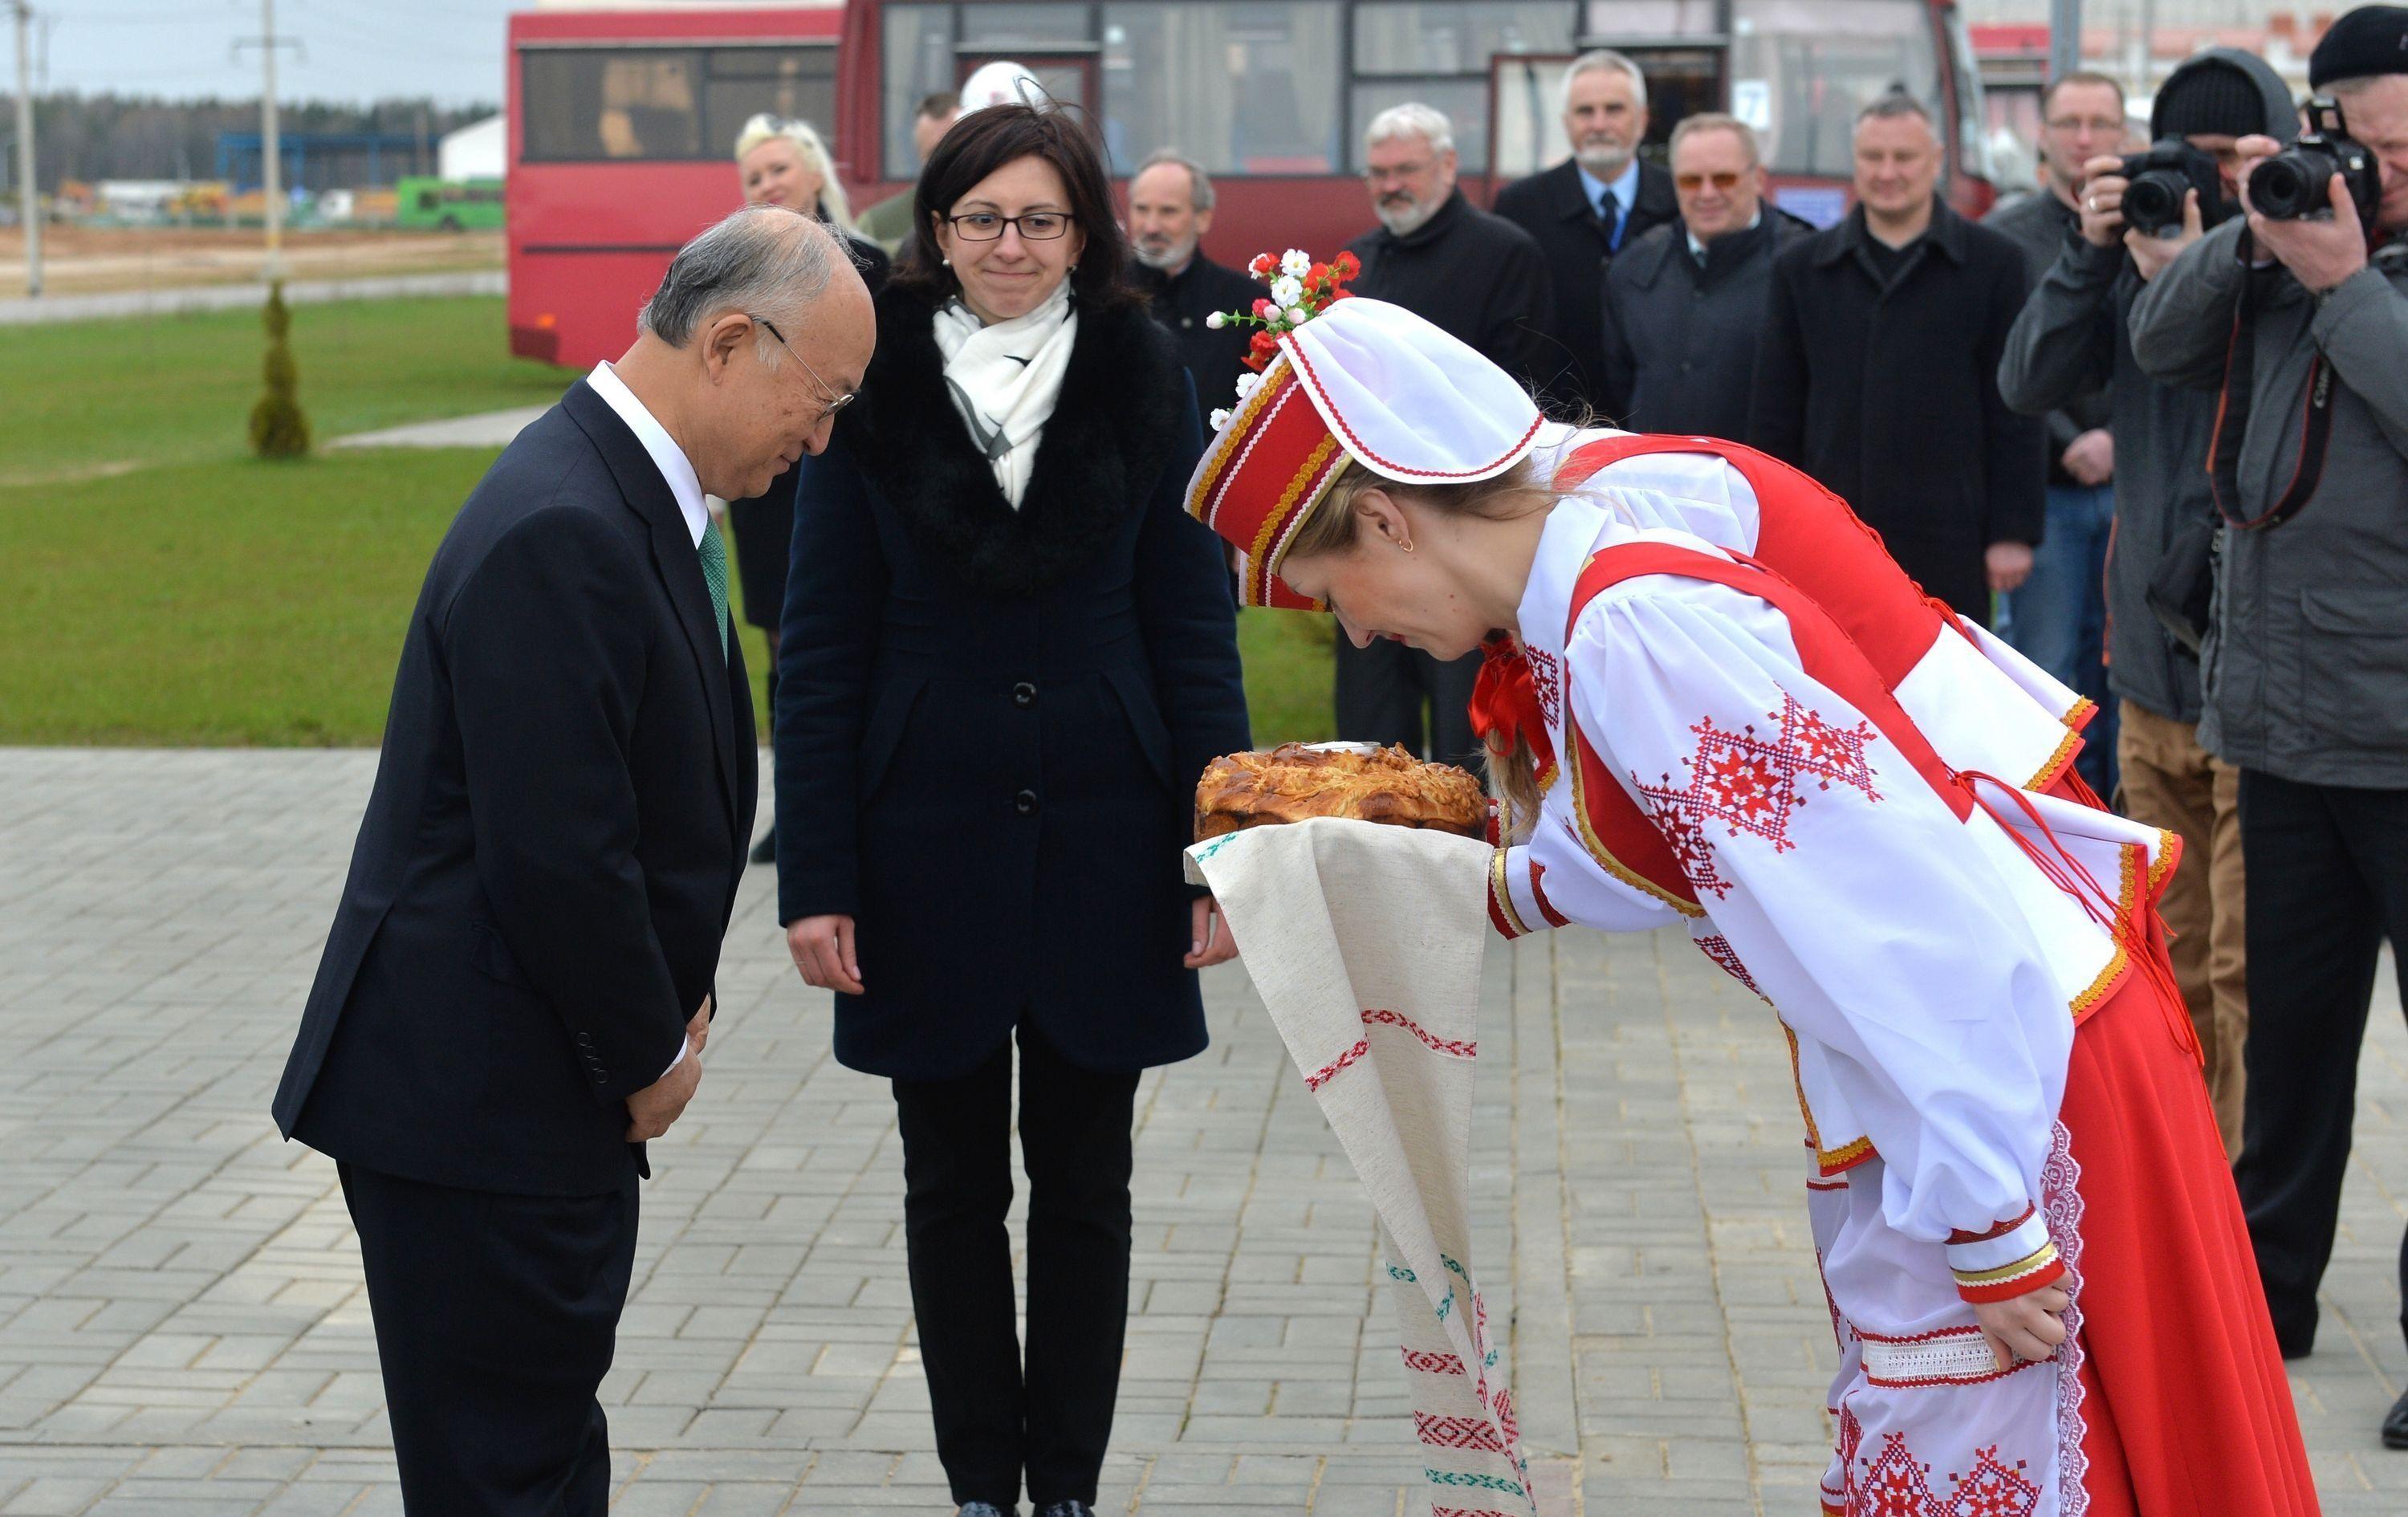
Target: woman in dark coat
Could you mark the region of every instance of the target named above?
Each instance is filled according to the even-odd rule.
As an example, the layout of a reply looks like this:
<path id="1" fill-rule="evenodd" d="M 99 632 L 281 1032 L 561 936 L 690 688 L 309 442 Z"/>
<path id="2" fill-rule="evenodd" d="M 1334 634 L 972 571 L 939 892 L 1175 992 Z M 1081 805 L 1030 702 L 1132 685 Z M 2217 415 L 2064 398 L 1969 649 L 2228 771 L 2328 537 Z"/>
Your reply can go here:
<path id="1" fill-rule="evenodd" d="M 1079 125 L 1054 111 L 997 105 L 966 117 L 944 139 L 921 179 L 913 244 L 878 304 L 880 349 L 831 448 L 803 464 L 781 655 L 776 763 L 781 918 L 806 981 L 836 990 L 835 1052 L 847 1066 L 892 1079 L 904 1149 L 910 1273 L 940 1457 L 965 1514 L 1012 1510 L 1022 1482 L 1046 1517 L 1083 1517 L 1093 1501 L 1116 1396 L 1128 1292 L 1132 1102 L 1142 1069 L 1193 1056 L 1207 1041 L 1195 968 L 1229 957 L 1227 934 L 1180 878 L 1197 780 L 1210 759 L 1249 745 L 1230 594 L 1214 538 L 1181 507 L 1203 439 L 1177 350 L 1121 280 L 1125 251 L 1096 151 Z M 1017 1343 L 1009 1237 L 1013 1043 L 1020 1049 L 1020 1140 L 1030 1182 L 1026 1355 Z"/>
<path id="2" fill-rule="evenodd" d="M 833 176 L 824 144 L 809 122 L 762 114 L 749 121 L 736 142 L 735 155 L 747 205 L 783 205 L 809 211 L 839 236 L 873 295 L 883 287 L 891 264 L 882 248 L 856 235 L 840 183 Z M 775 708 L 780 620 L 782 612 L 798 469 L 790 468 L 779 474 L 760 495 L 726 502 L 726 517 L 735 543 L 735 559 L 746 623 L 763 631 L 769 656 L 764 677 L 770 706 Z M 774 832 L 765 835 L 751 855 L 753 863 L 767 863 L 773 854 Z"/>

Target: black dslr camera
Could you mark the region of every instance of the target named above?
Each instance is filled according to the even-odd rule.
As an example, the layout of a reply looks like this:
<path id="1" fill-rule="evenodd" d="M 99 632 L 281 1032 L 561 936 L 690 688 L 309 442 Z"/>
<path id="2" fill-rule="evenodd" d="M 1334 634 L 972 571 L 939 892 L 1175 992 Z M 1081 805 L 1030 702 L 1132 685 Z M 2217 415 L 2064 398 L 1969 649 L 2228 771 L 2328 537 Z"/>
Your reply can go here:
<path id="1" fill-rule="evenodd" d="M 2225 216 L 2221 181 L 2215 159 L 2174 136 L 2157 140 L 2147 151 L 2125 157 L 2120 172 L 2127 180 L 2120 209 L 2127 227 L 2151 237 L 2161 236 L 2182 230 L 2186 191 L 2198 190 L 2203 224 L 2212 226 Z"/>
<path id="2" fill-rule="evenodd" d="M 2290 147 L 2258 165 L 2249 175 L 2246 191 L 2253 209 L 2271 220 L 2297 220 L 2331 215 L 2328 184 L 2335 173 L 2343 175 L 2361 223 L 2371 229 L 2382 194 L 2381 168 L 2372 153 L 2347 136 L 2340 104 L 2330 97 L 2315 97 L 2306 108 L 2311 127 Z"/>

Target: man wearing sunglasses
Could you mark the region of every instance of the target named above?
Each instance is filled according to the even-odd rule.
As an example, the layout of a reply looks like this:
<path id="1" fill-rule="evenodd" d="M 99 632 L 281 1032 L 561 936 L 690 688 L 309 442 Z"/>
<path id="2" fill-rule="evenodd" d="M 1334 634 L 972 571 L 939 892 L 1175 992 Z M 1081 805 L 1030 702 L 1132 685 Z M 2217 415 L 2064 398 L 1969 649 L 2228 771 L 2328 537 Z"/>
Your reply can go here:
<path id="1" fill-rule="evenodd" d="M 1605 373 L 1610 391 L 1630 397 L 1623 425 L 1635 432 L 1690 434 L 1735 439 L 1744 436 L 1753 369 L 1775 251 L 1813 231 L 1812 225 L 1767 204 L 1756 135 L 1730 114 L 1700 113 L 1684 118 L 1672 134 L 1670 155 L 1680 220 L 1647 230 L 1612 261 L 1606 279 Z"/>

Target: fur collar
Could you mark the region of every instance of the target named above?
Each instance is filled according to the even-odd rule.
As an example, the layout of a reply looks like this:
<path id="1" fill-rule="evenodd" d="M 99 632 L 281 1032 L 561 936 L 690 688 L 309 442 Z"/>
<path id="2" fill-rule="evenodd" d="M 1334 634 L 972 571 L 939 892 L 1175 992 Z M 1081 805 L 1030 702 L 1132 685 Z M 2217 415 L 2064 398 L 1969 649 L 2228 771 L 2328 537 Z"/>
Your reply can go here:
<path id="1" fill-rule="evenodd" d="M 1089 563 L 1101 544 L 1158 486 L 1182 430 L 1181 409 L 1189 404 L 1172 342 L 1140 305 L 1079 311 L 1080 326 L 1055 409 L 1043 431 L 1031 481 L 1018 512 L 1009 505 L 950 399 L 932 326 L 934 305 L 923 294 L 890 287 L 877 296 L 879 342 L 855 407 L 845 419 L 851 452 L 866 479 L 892 506 L 916 545 L 981 594 L 1009 597 L 1030 595 L 1068 579 Z"/>

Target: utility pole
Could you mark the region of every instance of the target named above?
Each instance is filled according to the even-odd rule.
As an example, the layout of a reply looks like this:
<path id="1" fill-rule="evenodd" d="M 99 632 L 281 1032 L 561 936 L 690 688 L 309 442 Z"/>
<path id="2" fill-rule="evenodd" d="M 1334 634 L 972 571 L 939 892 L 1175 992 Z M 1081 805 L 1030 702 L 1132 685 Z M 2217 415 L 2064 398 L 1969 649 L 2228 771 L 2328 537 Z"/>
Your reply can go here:
<path id="1" fill-rule="evenodd" d="M 2048 79 L 2054 81 L 2079 69 L 2082 62 L 2082 0 L 2051 0 L 2050 12 Z"/>
<path id="2" fill-rule="evenodd" d="M 284 208 L 281 181 L 280 145 L 276 67 L 278 50 L 298 42 L 277 36 L 274 16 L 274 0 L 262 0 L 262 35 L 256 39 L 239 39 L 234 44 L 237 52 L 248 44 L 261 49 L 263 68 L 262 125 L 263 187 L 265 215 L 266 277 L 271 283 L 282 277 L 280 247 Z"/>
<path id="3" fill-rule="evenodd" d="M 28 0 L 8 0 L 16 22 L 17 77 L 16 120 L 21 223 L 23 229 L 27 265 L 27 294 L 36 298 L 44 293 L 38 189 L 36 179 L 36 151 L 32 91 L 30 31 L 33 13 Z"/>

